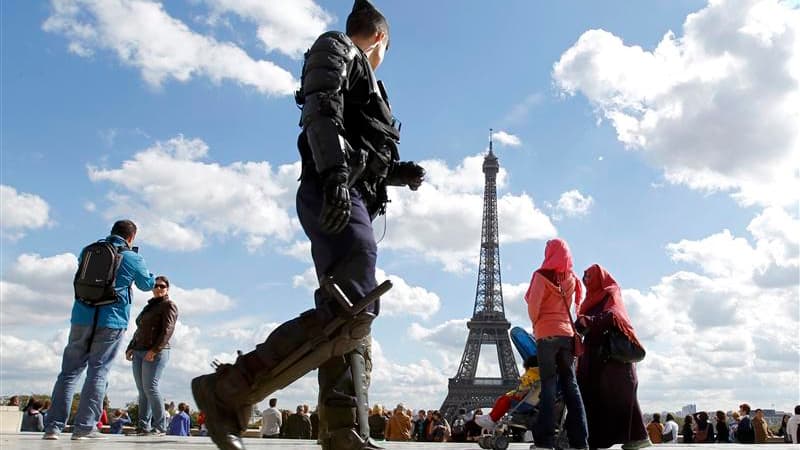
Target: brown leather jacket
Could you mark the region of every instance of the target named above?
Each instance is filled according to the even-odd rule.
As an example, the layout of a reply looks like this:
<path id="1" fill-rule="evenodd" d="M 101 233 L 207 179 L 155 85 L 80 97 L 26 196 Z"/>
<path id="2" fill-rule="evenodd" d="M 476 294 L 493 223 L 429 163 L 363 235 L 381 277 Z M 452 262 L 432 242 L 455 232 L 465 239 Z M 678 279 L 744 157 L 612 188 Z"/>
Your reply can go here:
<path id="1" fill-rule="evenodd" d="M 157 352 L 169 347 L 169 341 L 174 331 L 178 315 L 178 310 L 176 304 L 167 297 L 160 297 L 156 298 L 151 298 L 136 319 L 137 328 L 133 338 L 127 348 L 129 350 L 150 350 Z"/>

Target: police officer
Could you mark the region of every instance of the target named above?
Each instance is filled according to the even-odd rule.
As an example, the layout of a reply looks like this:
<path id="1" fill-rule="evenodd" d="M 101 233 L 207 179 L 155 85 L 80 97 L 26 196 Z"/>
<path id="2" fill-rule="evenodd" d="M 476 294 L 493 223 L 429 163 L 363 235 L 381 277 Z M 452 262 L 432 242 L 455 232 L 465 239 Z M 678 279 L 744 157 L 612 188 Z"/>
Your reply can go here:
<path id="1" fill-rule="evenodd" d="M 295 97 L 302 110 L 298 145 L 303 165 L 297 200 L 298 217 L 310 242 L 317 276 L 321 280 L 332 279 L 349 299 L 357 301 L 376 289 L 375 269 L 377 249 L 371 221 L 384 212 L 388 201 L 387 186 L 407 186 L 415 191 L 423 182 L 425 170 L 413 162 L 400 162 L 397 147 L 399 136 L 385 90 L 374 74 L 384 57 L 389 44 L 389 28 L 385 17 L 367 0 L 356 0 L 346 24 L 346 33 L 328 32 L 320 36 L 305 55 L 301 86 Z M 322 287 L 315 292 L 315 308 L 281 325 L 257 349 L 238 357 L 235 363 L 219 365 L 216 372 L 192 380 L 192 389 L 199 408 L 205 412 L 209 435 L 220 449 L 244 449 L 240 436 L 247 425 L 252 405 L 318 366 L 320 424 L 319 441 L 325 450 L 355 450 L 379 448 L 369 439 L 365 408 L 371 368 L 369 327 L 380 309 L 377 301 L 362 313 L 345 319 L 346 324 L 330 333 L 330 324 L 347 316 L 328 290 Z"/>

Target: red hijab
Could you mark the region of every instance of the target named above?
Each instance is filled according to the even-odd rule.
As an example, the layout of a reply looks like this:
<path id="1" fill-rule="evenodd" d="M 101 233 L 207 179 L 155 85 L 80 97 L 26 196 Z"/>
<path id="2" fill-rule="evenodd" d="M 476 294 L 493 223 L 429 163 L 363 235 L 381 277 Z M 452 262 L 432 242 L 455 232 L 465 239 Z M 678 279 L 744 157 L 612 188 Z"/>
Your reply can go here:
<path id="1" fill-rule="evenodd" d="M 545 257 L 540 268 L 536 271 L 545 270 L 550 270 L 555 272 L 556 281 L 559 284 L 568 277 L 573 277 L 575 284 L 575 299 L 576 311 L 581 303 L 582 297 L 582 286 L 580 281 L 573 271 L 573 263 L 570 250 L 568 244 L 562 239 L 557 238 L 548 241 L 545 250 Z"/>
<path id="2" fill-rule="evenodd" d="M 588 276 L 588 282 L 586 286 L 587 291 L 585 300 L 578 310 L 578 315 L 585 315 L 603 301 L 607 297 L 608 299 L 604 305 L 602 311 L 610 311 L 613 315 L 613 319 L 614 325 L 628 337 L 633 342 L 643 348 L 634 331 L 630 320 L 622 299 L 621 290 L 614 278 L 604 268 L 597 264 L 594 264 L 585 271 L 585 277 Z"/>

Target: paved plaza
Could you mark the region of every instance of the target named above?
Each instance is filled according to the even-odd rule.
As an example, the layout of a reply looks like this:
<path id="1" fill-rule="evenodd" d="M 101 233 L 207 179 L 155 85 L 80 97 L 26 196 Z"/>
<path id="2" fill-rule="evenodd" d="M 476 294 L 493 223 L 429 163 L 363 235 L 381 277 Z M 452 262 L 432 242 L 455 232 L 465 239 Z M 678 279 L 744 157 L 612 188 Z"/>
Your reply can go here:
<path id="1" fill-rule="evenodd" d="M 108 439 L 100 441 L 70 441 L 70 434 L 62 434 L 58 441 L 43 441 L 40 433 L 16 433 L 14 434 L 0 434 L 0 449 L 51 450 L 62 449 L 85 450 L 124 450 L 128 449 L 143 450 L 149 449 L 156 450 L 176 449 L 181 450 L 212 450 L 216 448 L 207 437 L 174 437 L 170 436 L 157 438 L 145 437 L 130 437 L 122 435 L 108 435 Z M 309 440 L 259 439 L 254 438 L 245 440 L 248 449 L 260 449 L 317 450 L 321 447 Z M 381 442 L 387 450 L 441 449 L 452 450 L 479 450 L 478 444 L 452 443 L 419 443 Z M 718 445 L 706 444 L 678 444 L 676 445 L 658 445 L 653 449 L 665 450 L 677 448 L 701 447 L 705 449 L 720 448 L 743 449 L 743 445 L 735 444 Z M 795 450 L 799 447 L 786 444 L 765 444 L 771 450 Z M 509 448 L 515 450 L 527 450 L 530 444 L 514 443 Z"/>

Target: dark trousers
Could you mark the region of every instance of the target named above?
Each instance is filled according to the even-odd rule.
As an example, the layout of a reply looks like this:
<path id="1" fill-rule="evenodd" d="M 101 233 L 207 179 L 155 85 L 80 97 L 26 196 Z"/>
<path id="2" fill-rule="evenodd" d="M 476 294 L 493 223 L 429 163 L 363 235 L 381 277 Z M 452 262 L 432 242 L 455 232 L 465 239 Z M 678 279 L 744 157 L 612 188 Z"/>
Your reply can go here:
<path id="1" fill-rule="evenodd" d="M 587 422 L 583 403 L 576 379 L 574 368 L 574 343 L 572 337 L 549 337 L 537 340 L 538 356 L 542 386 L 540 397 L 539 412 L 536 424 L 534 438 L 537 447 L 554 448 L 555 412 L 556 393 L 559 385 L 564 395 L 567 410 L 566 429 L 571 448 L 587 448 Z"/>
<path id="2" fill-rule="evenodd" d="M 323 197 L 320 182 L 314 177 L 307 177 L 301 181 L 296 198 L 297 213 L 301 224 L 311 243 L 312 256 L 318 278 L 331 277 L 353 303 L 377 287 L 375 276 L 377 250 L 371 220 L 360 194 L 355 190 L 350 190 L 352 205 L 350 221 L 344 230 L 337 234 L 327 234 L 321 230 L 319 220 L 323 204 Z M 281 325 L 273 331 L 264 343 L 258 345 L 255 351 L 243 356 L 242 361 L 251 378 L 270 371 L 304 343 L 317 335 L 325 324 L 338 314 L 339 305 L 324 289 L 316 289 L 315 294 L 315 308 Z M 319 386 L 320 430 L 323 435 L 326 431 L 355 426 L 355 392 L 348 355 L 335 356 L 320 366 L 318 372 Z M 365 356 L 368 373 L 371 368 L 369 336 L 356 351 Z M 377 315 L 379 307 L 377 302 L 367 310 Z"/>

